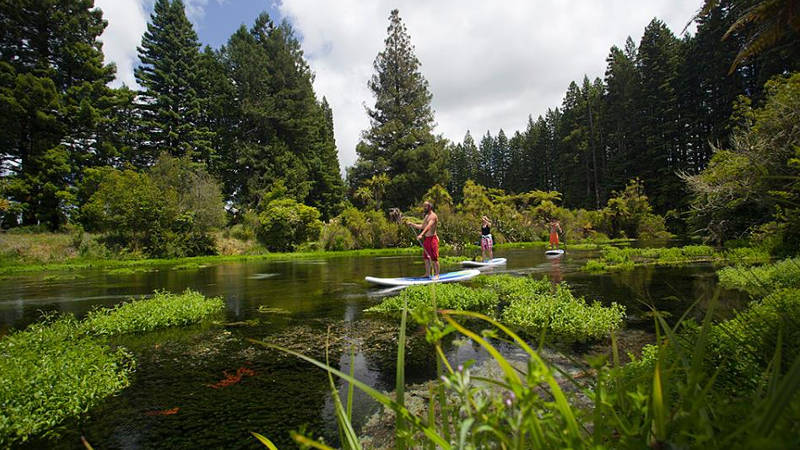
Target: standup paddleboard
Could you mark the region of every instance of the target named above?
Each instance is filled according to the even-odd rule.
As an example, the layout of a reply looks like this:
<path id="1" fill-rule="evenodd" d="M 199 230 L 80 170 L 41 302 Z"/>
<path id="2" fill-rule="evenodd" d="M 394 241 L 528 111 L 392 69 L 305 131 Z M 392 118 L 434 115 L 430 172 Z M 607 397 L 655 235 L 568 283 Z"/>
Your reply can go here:
<path id="1" fill-rule="evenodd" d="M 462 265 L 470 267 L 483 267 L 501 265 L 506 264 L 507 260 L 506 258 L 495 258 L 485 262 L 481 261 L 472 261 L 468 260 L 462 261 Z"/>
<path id="2" fill-rule="evenodd" d="M 559 256 L 563 254 L 564 254 L 564 250 L 560 249 L 556 249 L 552 250 L 547 250 L 545 253 L 545 255 L 552 256 Z"/>
<path id="3" fill-rule="evenodd" d="M 479 275 L 480 271 L 476 269 L 469 269 L 458 271 L 440 274 L 439 279 L 434 279 L 426 277 L 409 277 L 391 278 L 365 277 L 365 281 L 384 286 L 401 286 L 420 285 L 437 283 L 464 281 Z"/>

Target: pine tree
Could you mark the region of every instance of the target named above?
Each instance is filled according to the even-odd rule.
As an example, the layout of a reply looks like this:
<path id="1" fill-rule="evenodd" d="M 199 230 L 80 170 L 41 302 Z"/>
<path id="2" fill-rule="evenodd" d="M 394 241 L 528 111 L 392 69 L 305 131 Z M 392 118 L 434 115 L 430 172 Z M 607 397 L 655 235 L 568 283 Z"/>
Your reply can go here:
<path id="1" fill-rule="evenodd" d="M 143 89 L 139 96 L 143 130 L 147 139 L 142 143 L 141 149 L 149 163 L 154 162 L 159 153 L 165 152 L 178 157 L 188 155 L 195 161 L 209 163 L 213 157 L 211 143 L 213 135 L 203 124 L 201 113 L 204 104 L 198 93 L 201 88 L 199 56 L 199 41 L 192 25 L 187 18 L 182 0 L 156 0 L 151 18 L 138 51 L 142 64 L 135 69 L 135 77 Z"/>
<path id="2" fill-rule="evenodd" d="M 52 0 L 20 0 L 13 2 L 5 1 L 0 4 L 0 120 L 0 176 L 7 180 L 6 192 L 12 205 L 11 213 L 2 218 L 3 226 L 16 226 L 20 215 L 23 225 L 45 224 L 53 230 L 67 220 L 67 212 L 74 199 L 72 186 L 81 175 L 82 169 L 98 155 L 101 159 L 107 148 L 101 148 L 97 133 L 100 122 L 109 112 L 111 91 L 105 85 L 114 77 L 114 66 L 104 64 L 101 42 L 97 39 L 106 26 L 101 10 L 94 8 L 92 0 L 78 0 L 67 2 Z"/>
<path id="3" fill-rule="evenodd" d="M 388 36 L 385 41 L 385 49 L 379 53 L 373 64 L 375 72 L 368 84 L 376 99 L 374 108 L 366 108 L 371 124 L 370 129 L 364 131 L 362 140 L 357 147 L 358 161 L 350 170 L 348 177 L 352 186 L 356 186 L 375 175 L 386 173 L 391 179 L 387 194 L 387 200 L 398 207 L 406 207 L 418 199 L 434 184 L 445 184 L 447 180 L 446 157 L 444 150 L 444 141 L 433 134 L 434 120 L 431 104 L 432 96 L 428 89 L 428 84 L 419 69 L 421 64 L 414 54 L 414 49 L 409 36 L 397 10 L 392 10 L 389 17 Z"/>
<path id="4" fill-rule="evenodd" d="M 678 57 L 679 41 L 664 23 L 654 18 L 646 28 L 639 46 L 637 57 L 637 68 L 641 81 L 641 94 L 638 98 L 637 110 L 640 115 L 642 139 L 636 152 L 635 165 L 635 173 L 645 181 L 645 187 L 656 211 L 662 213 L 677 206 L 677 202 L 682 198 L 681 185 L 676 173 L 684 163 L 679 159 L 678 142 L 679 135 L 678 106 L 675 85 L 679 63 Z"/>

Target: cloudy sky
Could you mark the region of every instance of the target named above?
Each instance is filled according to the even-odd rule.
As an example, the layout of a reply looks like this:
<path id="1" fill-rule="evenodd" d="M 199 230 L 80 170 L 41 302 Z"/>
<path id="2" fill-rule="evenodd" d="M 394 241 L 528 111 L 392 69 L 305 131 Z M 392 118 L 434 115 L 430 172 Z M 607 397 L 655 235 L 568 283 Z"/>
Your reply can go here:
<path id="1" fill-rule="evenodd" d="M 398 7 L 422 65 L 421 71 L 430 83 L 437 126 L 435 131 L 454 141 L 461 141 L 467 129 L 476 137 L 490 131 L 494 136 L 501 127 L 508 135 L 523 128 L 530 114 L 535 118 L 551 107 L 559 106 L 570 81 L 603 76 L 606 57 L 612 45 L 622 46 L 629 35 L 638 43 L 645 26 L 656 16 L 678 34 L 701 4 L 701 0 L 571 0 L 567 1 L 509 0 L 494 2 L 483 0 L 330 0 L 183 0 L 201 42 L 217 48 L 242 24 L 250 26 L 260 11 L 267 11 L 276 21 L 285 18 L 292 24 L 301 40 L 306 57 L 316 75 L 314 86 L 318 97 L 326 96 L 333 109 L 337 143 L 342 167 L 351 166 L 355 160 L 355 146 L 362 130 L 370 126 L 363 107 L 374 103 L 366 82 L 373 73 L 372 62 L 383 46 L 390 10 Z M 132 70 L 138 62 L 136 50 L 152 9 L 153 0 L 96 0 L 96 5 L 102 9 L 109 24 L 102 38 L 107 59 L 116 63 L 118 71 L 116 84 L 136 85 Z"/>

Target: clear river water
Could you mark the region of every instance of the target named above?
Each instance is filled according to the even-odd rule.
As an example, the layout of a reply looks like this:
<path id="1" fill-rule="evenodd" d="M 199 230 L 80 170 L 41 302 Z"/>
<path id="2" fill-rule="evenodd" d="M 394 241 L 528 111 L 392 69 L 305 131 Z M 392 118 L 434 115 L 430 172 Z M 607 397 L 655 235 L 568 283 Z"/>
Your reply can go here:
<path id="1" fill-rule="evenodd" d="M 81 316 L 93 308 L 111 305 L 158 290 L 180 292 L 188 288 L 225 299 L 225 314 L 199 325 L 112 339 L 112 345 L 123 345 L 132 351 L 137 363 L 131 386 L 77 420 L 64 424 L 57 438 L 35 438 L 26 445 L 30 448 L 82 448 L 81 434 L 96 448 L 263 448 L 248 432 L 253 431 L 266 435 L 281 448 L 293 447 L 288 432 L 301 429 L 335 443 L 337 436 L 330 390 L 325 372 L 291 356 L 257 345 L 248 339 L 275 343 L 324 360 L 326 341 L 330 341 L 330 363 L 348 372 L 353 348 L 355 376 L 380 390 L 393 391 L 398 318 L 363 312 L 387 295 L 363 282 L 365 275 L 388 277 L 419 275 L 425 270 L 418 256 L 368 256 L 229 262 L 188 270 L 172 270 L 166 266 L 150 272 L 118 274 L 95 270 L 69 272 L 70 280 L 47 272 L 22 275 L 0 281 L 0 336 L 37 320 L 43 312 L 56 311 Z M 508 265 L 490 270 L 486 273 L 511 273 L 567 282 L 575 292 L 590 301 L 617 302 L 627 306 L 626 333 L 646 342 L 654 327 L 648 304 L 676 319 L 697 299 L 711 299 L 718 285 L 713 266 L 701 263 L 677 268 L 639 268 L 623 273 L 589 274 L 579 270 L 593 251 L 568 251 L 562 258 L 547 259 L 541 248 L 497 250 L 495 255 L 508 258 Z M 406 378 L 410 384 L 435 378 L 434 359 L 421 329 L 409 335 Z M 357 427 L 380 408 L 364 395 L 356 394 L 354 421 Z M 487 358 L 477 347 L 448 345 L 448 357 L 454 361 Z M 740 293 L 722 291 L 723 310 L 739 306 L 745 300 Z M 587 349 L 574 346 L 557 350 L 578 356 Z M 340 391 L 344 392 L 344 383 L 337 381 Z M 457 270 L 456 265 L 442 270 Z"/>

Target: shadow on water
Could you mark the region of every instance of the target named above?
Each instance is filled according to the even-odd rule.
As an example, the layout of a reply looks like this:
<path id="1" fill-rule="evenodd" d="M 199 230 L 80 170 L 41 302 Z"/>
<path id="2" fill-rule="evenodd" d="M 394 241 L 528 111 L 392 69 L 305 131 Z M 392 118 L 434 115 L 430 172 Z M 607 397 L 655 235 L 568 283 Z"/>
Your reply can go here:
<path id="1" fill-rule="evenodd" d="M 111 344 L 129 347 L 138 362 L 132 385 L 78 421 L 63 424 L 61 438 L 31 440 L 27 448 L 81 448 L 80 435 L 84 435 L 96 448 L 262 448 L 248 433 L 253 430 L 269 436 L 279 447 L 292 446 L 288 433 L 305 425 L 307 430 L 334 443 L 338 440 L 326 374 L 305 362 L 248 342 L 247 338 L 272 342 L 323 360 L 329 328 L 331 341 L 330 362 L 349 372 L 351 347 L 355 349 L 355 376 L 380 390 L 394 389 L 398 319 L 362 312 L 395 292 L 372 289 L 363 282 L 364 275 L 387 277 L 419 275 L 422 268 L 416 257 L 348 257 L 319 260 L 233 262 L 186 270 L 163 270 L 128 274 L 111 274 L 98 271 L 81 271 L 67 281 L 54 274 L 27 275 L 0 283 L 0 330 L 20 329 L 37 320 L 41 311 L 56 311 L 81 316 L 93 308 L 152 293 L 156 288 L 176 292 L 191 288 L 209 296 L 222 296 L 226 305 L 226 321 L 114 339 Z M 511 273 L 567 282 L 579 295 L 608 304 L 613 301 L 627 305 L 629 331 L 646 339 L 653 327 L 647 304 L 676 318 L 698 298 L 710 299 L 717 285 L 713 267 L 705 264 L 679 268 L 644 268 L 612 274 L 587 274 L 579 269 L 593 252 L 569 251 L 560 258 L 546 259 L 541 249 L 507 249 L 496 253 L 509 259 L 507 265 L 488 269 L 486 273 Z M 434 378 L 434 360 L 422 328 L 410 326 L 406 374 L 409 384 Z M 484 360 L 487 356 L 470 344 L 447 346 L 448 356 L 456 363 L 471 359 Z M 359 426 L 379 407 L 364 395 L 356 391 L 355 426 Z M 741 306 L 744 297 L 727 291 L 721 297 L 730 308 Z M 346 395 L 346 384 L 337 381 L 341 394 Z"/>

